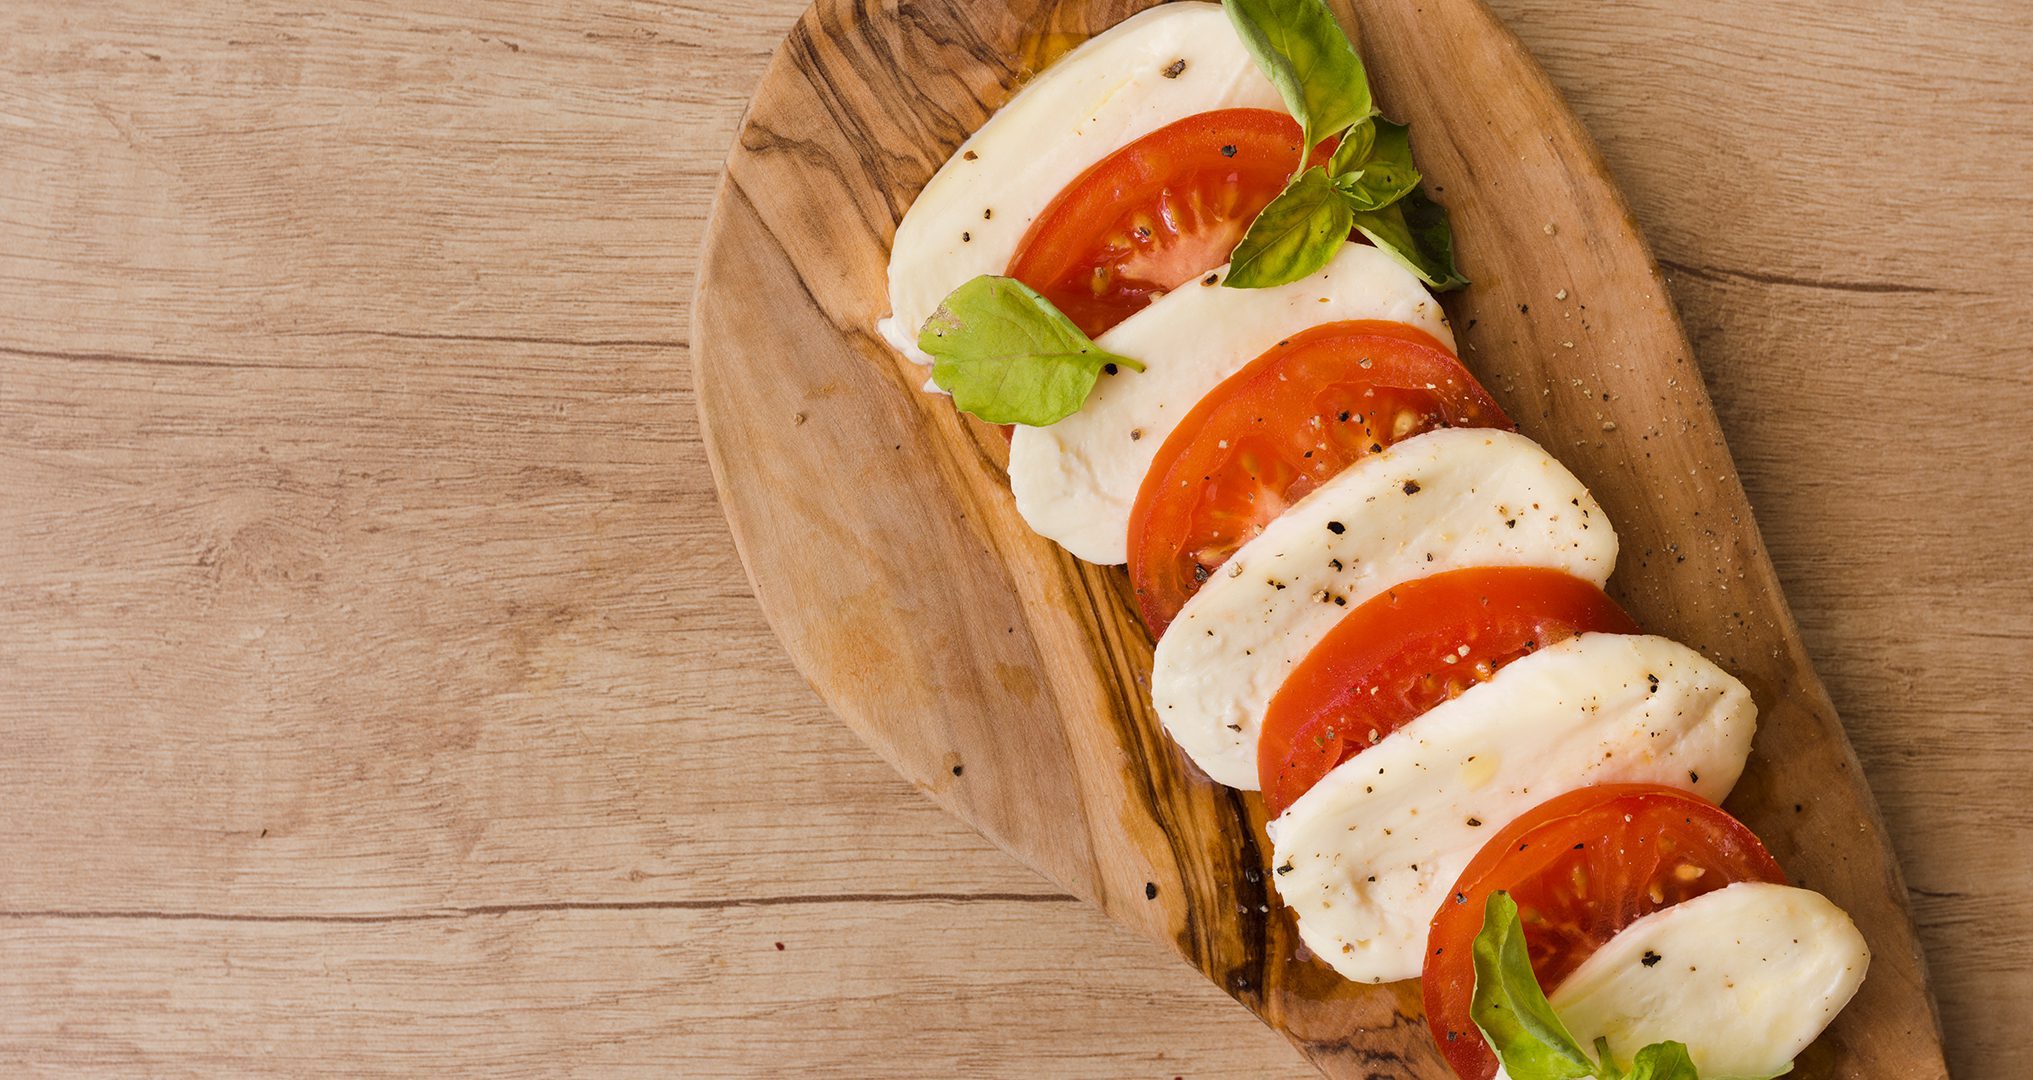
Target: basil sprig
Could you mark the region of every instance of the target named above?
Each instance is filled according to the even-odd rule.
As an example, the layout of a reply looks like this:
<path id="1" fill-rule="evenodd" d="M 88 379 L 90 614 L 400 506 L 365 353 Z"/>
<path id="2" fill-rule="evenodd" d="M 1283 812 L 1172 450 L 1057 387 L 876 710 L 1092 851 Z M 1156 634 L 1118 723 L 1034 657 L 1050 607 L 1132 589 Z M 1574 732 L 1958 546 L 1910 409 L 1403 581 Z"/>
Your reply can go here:
<path id="1" fill-rule="evenodd" d="M 1419 193 L 1420 175 L 1412 163 L 1407 127 L 1382 118 L 1376 112 L 1362 60 L 1324 0 L 1221 0 L 1238 35 L 1302 129 L 1305 147 L 1311 148 L 1331 134 L 1341 139 L 1325 168 L 1302 169 L 1258 216 L 1233 254 L 1226 287 L 1261 288 L 1285 284 L 1310 275 L 1332 260 L 1351 225 L 1433 287 L 1445 291 L 1468 283 L 1453 267 L 1451 234 L 1443 209 Z M 1338 234 L 1328 228 L 1345 221 Z"/>
<path id="2" fill-rule="evenodd" d="M 1488 897 L 1483 925 L 1473 942 L 1472 954 L 1475 978 L 1470 1014 L 1511 1080 L 1699 1080 L 1685 1044 L 1668 1040 L 1644 1047 L 1634 1055 L 1630 1069 L 1620 1069 L 1610 1054 L 1607 1039 L 1597 1038 L 1593 1057 L 1582 1048 L 1551 1007 L 1532 969 L 1517 906 L 1507 893 L 1498 890 Z M 1776 1075 L 1792 1070 L 1790 1063 Z"/>
<path id="3" fill-rule="evenodd" d="M 1103 370 L 1115 366 L 1142 372 L 1141 362 L 1104 351 L 1043 296 L 1014 278 L 981 275 L 953 290 L 924 324 L 917 341 L 920 349 L 934 358 L 932 381 L 953 396 L 955 407 L 991 423 L 1045 426 L 1063 419 L 1081 408 Z"/>
<path id="4" fill-rule="evenodd" d="M 1236 288 L 1257 288 L 1274 286 L 1305 277 L 1325 266 L 1346 239 L 1353 224 L 1353 211 L 1348 200 L 1336 187 L 1325 169 L 1315 166 L 1296 175 L 1283 193 L 1262 211 L 1230 255 L 1230 270 L 1224 284 Z"/>
<path id="5" fill-rule="evenodd" d="M 1394 257 L 1434 289 L 1445 291 L 1467 285 L 1468 281 L 1454 268 L 1451 234 L 1443 208 L 1426 197 L 1422 191 L 1413 188 L 1397 201 L 1375 212 L 1355 212 L 1353 224 L 1378 247 Z"/>
<path id="6" fill-rule="evenodd" d="M 1374 114 L 1366 73 L 1359 55 L 1322 0 L 1223 0 L 1223 5 L 1242 42 L 1284 100 L 1291 115 L 1300 123 L 1308 148 Z"/>

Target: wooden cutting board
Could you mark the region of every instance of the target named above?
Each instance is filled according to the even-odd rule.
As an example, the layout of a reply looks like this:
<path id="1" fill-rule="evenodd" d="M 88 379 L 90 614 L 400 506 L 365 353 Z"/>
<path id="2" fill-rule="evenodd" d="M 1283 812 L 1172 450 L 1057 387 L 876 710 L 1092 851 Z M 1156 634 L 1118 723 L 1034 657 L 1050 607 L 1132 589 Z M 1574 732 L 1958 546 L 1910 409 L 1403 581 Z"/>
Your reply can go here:
<path id="1" fill-rule="evenodd" d="M 1151 642 L 1135 616 L 1122 571 L 1083 565 L 1023 525 L 1006 488 L 1002 439 L 919 389 L 925 376 L 876 337 L 890 236 L 916 192 L 966 135 L 1045 62 L 1145 5 L 1135 0 L 976 0 L 903 5 L 819 0 L 776 54 L 743 124 L 705 241 L 693 336 L 702 422 L 721 498 L 756 592 L 791 657 L 836 713 L 927 795 L 1066 889 L 1176 950 L 1335 1077 L 1447 1077 L 1421 1018 L 1416 983 L 1358 987 L 1298 954 L 1295 928 L 1268 884 L 1259 800 L 1207 782 L 1163 736 L 1147 702 Z M 1347 6 L 1385 111 L 1414 125 L 1420 166 L 1453 219 L 1462 267 L 1476 284 L 1447 299 L 1464 358 L 1520 426 L 1588 483 L 1619 529 L 1623 555 L 1610 589 L 1648 629 L 1700 648 L 1751 686 L 1762 716 L 1750 767 L 1727 805 L 1760 834 L 1796 882 L 1826 893 L 1853 914 L 1875 954 L 1864 990 L 1801 1065 L 1800 1076 L 1944 1078 L 1939 1032 L 1896 865 L 1840 724 L 1806 658 L 1659 272 L 1591 142 L 1524 49 L 1476 0 L 1359 0 Z"/>

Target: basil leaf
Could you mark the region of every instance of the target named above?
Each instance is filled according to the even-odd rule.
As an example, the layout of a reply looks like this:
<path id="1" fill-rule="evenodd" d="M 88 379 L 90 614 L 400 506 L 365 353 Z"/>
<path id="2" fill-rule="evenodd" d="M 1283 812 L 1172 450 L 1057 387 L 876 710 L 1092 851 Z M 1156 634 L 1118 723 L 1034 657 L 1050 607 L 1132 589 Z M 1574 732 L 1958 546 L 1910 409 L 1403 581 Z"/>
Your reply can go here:
<path id="1" fill-rule="evenodd" d="M 1436 290 L 1444 291 L 1469 284 L 1454 268 L 1451 233 L 1444 210 L 1415 188 L 1396 202 L 1377 211 L 1359 211 L 1353 214 L 1353 225 L 1380 248 L 1393 256 Z"/>
<path id="2" fill-rule="evenodd" d="M 1343 132 L 1339 143 L 1327 166 L 1330 176 L 1338 179 L 1346 175 L 1358 173 L 1369 158 L 1375 143 L 1376 133 L 1375 117 L 1355 124 Z"/>
<path id="3" fill-rule="evenodd" d="M 1631 1070 L 1624 1075 L 1623 1080 L 1699 1080 L 1685 1044 L 1673 1041 L 1667 1041 L 1645 1047 L 1636 1054 Z"/>
<path id="4" fill-rule="evenodd" d="M 1315 166 L 1296 176 L 1282 193 L 1261 211 L 1232 253 L 1230 268 L 1223 285 L 1234 288 L 1263 288 L 1285 284 L 1306 277 L 1327 264 L 1349 236 L 1352 215 L 1344 197 L 1335 188 L 1323 168 Z"/>
<path id="5" fill-rule="evenodd" d="M 1308 149 L 1329 134 L 1340 131 L 1370 116 L 1374 109 L 1364 66 L 1343 29 L 1324 0 L 1221 0 L 1239 36 L 1263 73 L 1279 92 L 1290 114 L 1300 122 Z"/>
<path id="6" fill-rule="evenodd" d="M 955 289 L 925 323 L 918 338 L 919 348 L 934 357 L 932 380 L 951 395 L 957 408 L 991 423 L 1044 426 L 1065 418 L 1081 408 L 1105 365 L 1114 364 L 1141 371 L 1142 363 L 1103 351 L 1045 298 L 1016 279 L 982 274 Z"/>
<path id="7" fill-rule="evenodd" d="M 1532 970 L 1516 905 L 1505 891 L 1496 891 L 1487 898 L 1483 927 L 1473 941 L 1472 956 L 1476 979 L 1471 1004 L 1471 1016 L 1511 1080 L 1580 1080 L 1599 1076 L 1597 1067 L 1553 1012 Z"/>
<path id="8" fill-rule="evenodd" d="M 1336 172 L 1336 187 L 1346 196 L 1355 211 L 1377 211 L 1395 202 L 1417 188 L 1421 178 L 1412 161 L 1407 126 L 1376 117 L 1357 127 L 1372 130 L 1371 147 L 1354 171 Z M 1341 155 L 1338 149 L 1333 161 L 1341 161 Z"/>

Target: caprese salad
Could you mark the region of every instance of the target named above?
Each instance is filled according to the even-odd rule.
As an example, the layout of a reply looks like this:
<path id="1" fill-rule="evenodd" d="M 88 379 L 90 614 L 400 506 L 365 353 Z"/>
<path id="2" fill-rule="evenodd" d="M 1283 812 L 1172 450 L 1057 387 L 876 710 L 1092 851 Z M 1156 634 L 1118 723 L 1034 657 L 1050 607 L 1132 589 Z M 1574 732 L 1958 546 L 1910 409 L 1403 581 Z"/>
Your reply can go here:
<path id="1" fill-rule="evenodd" d="M 1642 630 L 1603 590 L 1619 552 L 1613 525 L 1574 474 L 1520 433 L 1459 358 L 1436 292 L 1461 286 L 1445 212 L 1422 193 L 1407 128 L 1378 114 L 1357 52 L 1323 0 L 1189 0 L 1145 9 L 1044 68 L 959 147 L 913 202 L 894 234 L 884 335 L 965 412 L 1010 429 L 1009 480 L 1019 513 L 1037 531 L 1094 564 L 1124 564 L 1156 646 L 1149 690 L 1157 717 L 1186 755 L 1215 782 L 1263 793 L 1277 890 L 1310 953 L 1351 981 L 1422 979 L 1428 1021 L 1445 1057 L 1464 1079 L 1759 1078 L 1781 1075 L 1859 988 L 1869 955 L 1853 923 L 1823 896 L 1791 886 L 1754 834 L 1720 808 L 1749 754 L 1757 712 L 1744 685 L 1700 653 Z"/>

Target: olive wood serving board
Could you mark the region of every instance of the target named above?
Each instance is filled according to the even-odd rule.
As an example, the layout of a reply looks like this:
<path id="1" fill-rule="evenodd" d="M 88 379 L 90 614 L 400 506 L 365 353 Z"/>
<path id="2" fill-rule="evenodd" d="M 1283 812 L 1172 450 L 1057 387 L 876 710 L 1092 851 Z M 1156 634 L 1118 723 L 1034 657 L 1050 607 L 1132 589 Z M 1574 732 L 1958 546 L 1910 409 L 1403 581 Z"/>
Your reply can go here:
<path id="1" fill-rule="evenodd" d="M 1026 528 L 1005 485 L 1003 438 L 920 389 L 926 373 L 895 354 L 872 330 L 886 310 L 885 262 L 897 219 L 952 150 L 1040 66 L 1145 5 L 1132 0 L 817 0 L 776 53 L 743 123 L 705 240 L 692 343 L 705 441 L 726 513 L 761 605 L 793 660 L 835 712 L 927 795 L 1068 891 L 1179 953 L 1335 1077 L 1448 1077 L 1422 1020 L 1416 981 L 1379 987 L 1346 983 L 1304 952 L 1268 878 L 1259 799 L 1208 782 L 1164 737 L 1147 701 L 1151 651 L 1121 570 L 1084 565 Z M 1623 552 L 1610 589 L 1644 626 L 1703 650 L 1751 687 L 1762 715 L 1750 766 L 1727 805 L 1759 833 L 1795 882 L 1823 891 L 1855 916 L 1875 955 L 1862 992 L 1800 1065 L 1800 1076 L 1944 1078 L 1934 1006 L 1883 826 L 1831 704 L 1808 663 L 1660 273 L 1592 142 L 1521 44 L 1476 0 L 1338 0 L 1388 114 L 1411 122 L 1426 184 L 1449 209 L 1469 289 L 1445 298 L 1466 361 L 1519 425 L 1587 482 L 1618 528 Z"/>

